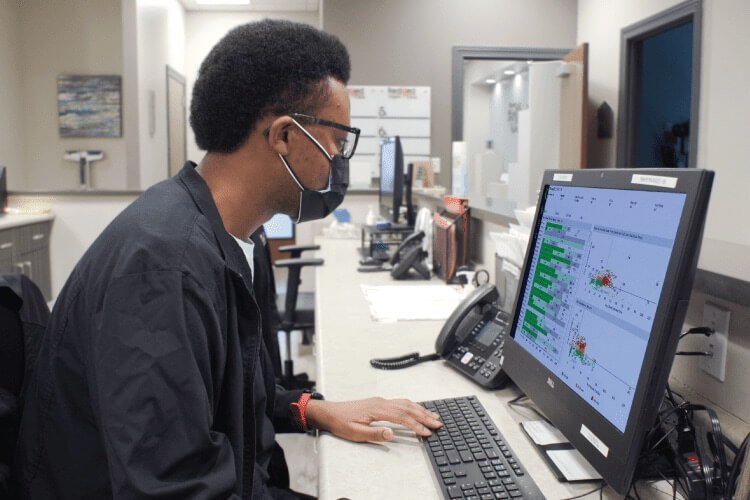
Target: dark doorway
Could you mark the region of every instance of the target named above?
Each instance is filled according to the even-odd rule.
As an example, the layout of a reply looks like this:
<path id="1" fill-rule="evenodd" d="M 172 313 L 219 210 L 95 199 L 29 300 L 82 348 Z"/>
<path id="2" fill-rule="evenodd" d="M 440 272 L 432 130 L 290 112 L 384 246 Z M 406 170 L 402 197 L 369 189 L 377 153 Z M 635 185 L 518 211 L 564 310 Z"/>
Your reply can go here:
<path id="1" fill-rule="evenodd" d="M 619 121 L 618 126 L 617 167 L 696 167 L 700 55 L 701 0 L 690 0 L 626 28 L 622 29 L 622 41 Z"/>
<path id="2" fill-rule="evenodd" d="M 688 166 L 692 54 L 692 37 L 693 23 L 691 21 L 644 39 L 640 44 L 641 58 L 640 98 L 638 116 L 637 167 L 684 167 Z"/>

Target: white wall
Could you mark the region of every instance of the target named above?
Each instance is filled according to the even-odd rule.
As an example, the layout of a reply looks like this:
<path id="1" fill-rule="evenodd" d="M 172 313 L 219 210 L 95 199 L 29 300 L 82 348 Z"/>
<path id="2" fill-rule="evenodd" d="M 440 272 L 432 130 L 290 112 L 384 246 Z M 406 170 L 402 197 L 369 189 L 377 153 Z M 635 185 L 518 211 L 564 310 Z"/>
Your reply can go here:
<path id="1" fill-rule="evenodd" d="M 8 181 L 11 188 L 18 186 L 26 186 L 26 175 L 23 165 L 23 137 L 21 124 L 22 112 L 22 95 L 20 49 L 21 40 L 20 25 L 20 4 L 14 0 L 0 0 L 0 69 L 0 117 L 0 166 L 8 166 Z"/>
<path id="2" fill-rule="evenodd" d="M 23 166 L 27 174 L 27 185 L 12 188 L 76 189 L 78 185 L 78 164 L 62 160 L 64 151 L 74 149 L 102 149 L 106 158 L 92 164 L 93 187 L 121 189 L 125 184 L 125 138 L 60 138 L 58 129 L 57 76 L 61 74 L 122 74 L 122 41 L 121 6 L 119 1 L 93 2 L 86 0 L 49 1 L 43 0 L 26 0 L 20 3 L 20 73 L 23 89 L 23 111 L 9 120 L 22 130 L 24 150 Z"/>
<path id="3" fill-rule="evenodd" d="M 349 50 L 352 62 L 352 85 L 425 85 L 431 87 L 432 104 L 431 119 L 431 155 L 440 157 L 442 166 L 451 165 L 451 47 L 458 46 L 573 48 L 576 44 L 576 0 L 377 0 L 324 0 L 324 29 L 340 38 Z M 445 186 L 449 182 L 451 169 L 442 167 L 439 179 Z"/>
<path id="4" fill-rule="evenodd" d="M 236 26 L 270 17 L 276 19 L 284 19 L 309 24 L 319 28 L 319 12 L 305 12 L 271 13 L 235 12 L 201 12 L 191 11 L 186 14 L 186 56 L 185 69 L 187 80 L 187 90 L 188 100 L 187 107 L 189 112 L 193 86 L 197 76 L 200 65 L 211 49 L 226 33 Z M 198 163 L 202 159 L 204 152 L 199 149 L 195 143 L 194 134 L 189 129 L 187 141 L 187 158 Z"/>
<path id="5" fill-rule="evenodd" d="M 750 94 L 743 89 L 750 78 L 750 68 L 746 63 L 750 58 L 750 10 L 746 0 L 704 0 L 701 66 L 701 82 L 697 167 L 714 170 L 716 174 L 708 215 L 700 263 L 701 268 L 750 281 L 750 231 L 738 229 L 736 222 L 750 220 L 750 206 L 739 202 L 747 197 L 746 190 L 750 183 L 750 171 L 744 145 L 746 141 L 747 119 L 750 114 Z M 597 107 L 605 100 L 613 107 L 617 124 L 620 60 L 620 34 L 622 28 L 679 3 L 675 0 L 638 0 L 615 2 L 602 2 L 598 0 L 578 0 L 578 43 L 590 42 L 589 99 Z M 596 139 L 596 119 L 589 119 L 589 165 L 602 167 L 614 166 L 616 159 L 616 139 Z"/>
<path id="6" fill-rule="evenodd" d="M 122 196 L 105 196 L 87 195 L 83 196 L 58 195 L 54 196 L 13 196 L 9 201 L 10 206 L 51 210 L 55 217 L 52 226 L 50 241 L 52 299 L 56 298 L 74 267 L 83 254 L 109 223 L 128 205 L 136 199 L 136 195 Z"/>
<path id="7" fill-rule="evenodd" d="M 746 203 L 750 174 L 745 146 L 748 127 L 746 121 L 750 113 L 750 94 L 744 89 L 750 77 L 750 68 L 746 63 L 750 58 L 750 11 L 746 0 L 704 0 L 701 67 L 701 82 L 697 165 L 716 172 L 699 266 L 707 269 L 750 281 L 750 235 L 746 222 L 750 217 L 750 206 Z M 589 100 L 596 108 L 605 100 L 613 108 L 617 124 L 620 60 L 620 41 L 621 29 L 679 3 L 675 0 L 623 0 L 615 2 L 603 2 L 599 0 L 578 0 L 578 43 L 589 42 Z M 750 411 L 750 334 L 750 311 L 744 307 L 694 292 L 691 298 L 686 326 L 702 325 L 703 305 L 707 300 L 720 303 L 732 311 L 726 381 L 721 383 L 701 371 L 696 357 L 676 359 L 672 375 L 723 408 L 748 421 Z M 616 160 L 616 140 L 596 138 L 596 119 L 589 119 L 589 166 L 613 167 Z M 685 350 L 698 349 L 697 340 L 688 338 L 680 346 Z"/>
<path id="8" fill-rule="evenodd" d="M 141 188 L 145 189 L 157 182 L 168 177 L 168 150 L 166 88 L 166 65 L 170 66 L 178 72 L 185 75 L 185 10 L 177 0 L 137 0 L 137 59 L 139 143 L 140 152 L 139 165 L 139 183 Z"/>

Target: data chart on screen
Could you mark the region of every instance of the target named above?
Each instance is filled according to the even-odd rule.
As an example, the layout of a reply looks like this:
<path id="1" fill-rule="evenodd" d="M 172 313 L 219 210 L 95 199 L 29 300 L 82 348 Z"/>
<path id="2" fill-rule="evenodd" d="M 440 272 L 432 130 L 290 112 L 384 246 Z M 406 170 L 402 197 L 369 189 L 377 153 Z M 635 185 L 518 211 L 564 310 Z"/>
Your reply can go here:
<path id="1" fill-rule="evenodd" d="M 626 425 L 685 201 L 684 193 L 559 186 L 549 186 L 545 192 L 539 225 L 535 233 L 529 271 L 519 303 L 519 315 L 514 334 L 514 339 L 622 432 Z"/>

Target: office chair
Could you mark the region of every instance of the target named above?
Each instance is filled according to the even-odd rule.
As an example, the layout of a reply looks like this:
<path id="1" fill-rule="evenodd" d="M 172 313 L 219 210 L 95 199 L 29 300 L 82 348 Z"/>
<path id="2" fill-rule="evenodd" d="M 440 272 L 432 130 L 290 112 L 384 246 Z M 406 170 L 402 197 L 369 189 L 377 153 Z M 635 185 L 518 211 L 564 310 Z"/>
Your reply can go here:
<path id="1" fill-rule="evenodd" d="M 15 447 L 19 429 L 23 390 L 26 381 L 30 379 L 43 333 L 49 318 L 49 308 L 40 290 L 26 275 L 16 274 L 0 274 L 0 498 L 13 498 L 17 496 L 16 486 L 11 475 L 13 451 Z"/>
<path id="2" fill-rule="evenodd" d="M 288 269 L 288 273 L 286 293 L 277 295 L 277 307 L 281 315 L 280 330 L 285 331 L 286 341 L 286 357 L 281 383 L 287 389 L 297 388 L 310 389 L 315 385 L 306 373 L 294 374 L 293 361 L 291 355 L 291 334 L 293 330 L 301 330 L 308 344 L 314 331 L 314 292 L 299 292 L 301 269 L 306 266 L 323 266 L 324 260 L 320 258 L 300 258 L 304 251 L 320 249 L 319 245 L 288 245 L 277 248 L 281 253 L 290 253 L 290 258 L 277 260 L 274 264 L 275 267 Z"/>

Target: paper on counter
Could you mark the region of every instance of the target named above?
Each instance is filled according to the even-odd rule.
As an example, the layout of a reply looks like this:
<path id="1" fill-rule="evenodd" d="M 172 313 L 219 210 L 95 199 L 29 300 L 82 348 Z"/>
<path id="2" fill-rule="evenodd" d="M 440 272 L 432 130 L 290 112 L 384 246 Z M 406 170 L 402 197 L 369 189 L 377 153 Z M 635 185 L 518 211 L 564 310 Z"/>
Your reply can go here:
<path id="1" fill-rule="evenodd" d="M 361 288 L 368 303 L 373 320 L 382 322 L 393 321 L 424 320 L 446 320 L 461 301 L 470 289 L 462 289 L 444 284 L 428 285 L 387 285 L 377 286 L 361 284 Z"/>
<path id="2" fill-rule="evenodd" d="M 567 481 L 574 481 L 597 480 L 603 478 L 576 449 L 564 449 L 562 450 L 546 450 L 548 456 L 564 476 Z"/>
<path id="3" fill-rule="evenodd" d="M 521 424 L 526 432 L 535 444 L 542 446 L 553 444 L 567 443 L 568 441 L 559 430 L 543 420 L 535 420 L 533 421 L 524 421 Z"/>

